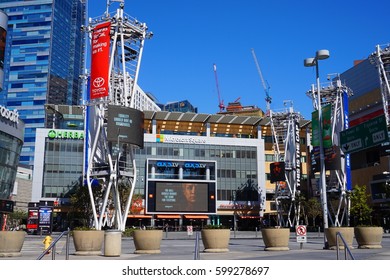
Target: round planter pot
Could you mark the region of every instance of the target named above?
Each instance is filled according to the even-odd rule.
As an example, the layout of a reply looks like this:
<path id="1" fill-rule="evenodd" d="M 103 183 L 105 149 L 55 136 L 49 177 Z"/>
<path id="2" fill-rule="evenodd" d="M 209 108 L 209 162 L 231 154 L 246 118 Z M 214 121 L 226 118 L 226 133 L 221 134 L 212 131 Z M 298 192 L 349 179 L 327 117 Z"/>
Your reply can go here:
<path id="1" fill-rule="evenodd" d="M 213 253 L 218 253 L 227 252 L 229 251 L 228 246 L 229 246 L 230 234 L 230 230 L 228 229 L 202 229 L 201 234 L 202 241 L 204 246 L 204 252 Z"/>
<path id="2" fill-rule="evenodd" d="M 265 245 L 265 251 L 288 251 L 289 249 L 290 228 L 264 228 L 261 230 L 262 236 L 262 238 Z"/>
<path id="3" fill-rule="evenodd" d="M 16 257 L 21 256 L 21 250 L 23 246 L 26 234 L 24 231 L 0 231 L 0 257 Z"/>
<path id="4" fill-rule="evenodd" d="M 160 247 L 162 238 L 163 232 L 162 230 L 135 230 L 134 232 L 133 239 L 136 251 L 135 249 L 134 253 L 137 254 L 156 254 L 161 253 Z"/>
<path id="5" fill-rule="evenodd" d="M 104 231 L 102 230 L 74 230 L 73 233 L 73 239 L 76 252 L 74 253 L 77 255 L 99 255 L 102 253 L 102 249 L 104 240 Z"/>
<path id="6" fill-rule="evenodd" d="M 325 235 L 328 242 L 329 249 L 337 249 L 336 236 L 337 232 L 340 232 L 346 242 L 349 249 L 353 249 L 352 245 L 353 241 L 354 233 L 354 228 L 352 227 L 333 227 L 325 229 Z M 339 240 L 339 249 L 343 250 L 345 249 L 344 244 L 341 239 L 340 237 Z"/>
<path id="7" fill-rule="evenodd" d="M 361 226 L 363 227 L 355 227 L 354 230 L 355 238 L 358 244 L 358 248 L 361 249 L 378 249 L 382 248 L 381 241 L 382 243 L 383 232 L 383 228 L 381 227 L 367 227 Z"/>

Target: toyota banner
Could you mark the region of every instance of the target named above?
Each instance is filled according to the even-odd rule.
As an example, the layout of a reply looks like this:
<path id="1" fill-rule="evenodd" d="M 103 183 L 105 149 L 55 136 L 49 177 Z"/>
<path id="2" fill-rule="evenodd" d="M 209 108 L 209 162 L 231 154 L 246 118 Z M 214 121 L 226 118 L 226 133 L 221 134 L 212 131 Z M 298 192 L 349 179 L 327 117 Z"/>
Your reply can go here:
<path id="1" fill-rule="evenodd" d="M 90 95 L 90 99 L 94 99 L 108 96 L 109 92 L 109 63 L 110 41 L 110 34 L 111 22 L 105 22 L 94 27 L 92 35 L 92 44 L 91 49 L 92 53 L 91 58 L 91 76 Z"/>

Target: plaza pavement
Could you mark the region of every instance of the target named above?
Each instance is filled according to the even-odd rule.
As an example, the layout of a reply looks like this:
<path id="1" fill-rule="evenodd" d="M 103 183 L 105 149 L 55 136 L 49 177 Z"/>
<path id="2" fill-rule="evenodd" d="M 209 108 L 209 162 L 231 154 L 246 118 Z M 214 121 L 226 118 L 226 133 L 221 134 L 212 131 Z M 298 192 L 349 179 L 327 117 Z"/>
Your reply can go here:
<path id="1" fill-rule="evenodd" d="M 324 242 L 323 233 L 315 232 L 311 232 L 307 234 L 307 241 L 304 243 L 298 243 L 294 232 L 290 234 L 289 251 L 265 251 L 263 241 L 260 232 L 247 231 L 237 232 L 232 231 L 229 246 L 229 252 L 221 253 L 203 253 L 203 243 L 199 240 L 199 259 L 202 260 L 337 260 L 337 250 L 324 249 Z M 131 237 L 122 237 L 121 241 L 121 249 L 120 256 L 104 256 L 104 243 L 101 255 L 95 255 L 85 256 L 75 255 L 75 251 L 72 238 L 69 238 L 69 252 L 68 259 L 71 260 L 194 260 L 196 249 L 196 233 L 190 236 L 185 232 L 164 232 L 161 244 L 161 253 L 157 254 L 134 254 L 135 249 L 133 241 Z M 352 253 L 355 260 L 390 260 L 390 233 L 385 233 L 383 237 L 381 249 L 357 249 L 357 244 L 354 238 Z M 35 236 L 27 235 L 22 248 L 21 256 L 11 257 L 0 257 L 0 261 L 7 260 L 36 260 L 43 250 L 43 242 L 44 236 Z M 66 260 L 66 238 L 64 237 L 57 243 L 54 254 L 45 255 L 42 260 Z M 339 259 L 345 259 L 345 250 L 339 251 Z M 59 233 L 52 233 L 53 241 Z M 348 255 L 346 259 L 351 259 Z"/>

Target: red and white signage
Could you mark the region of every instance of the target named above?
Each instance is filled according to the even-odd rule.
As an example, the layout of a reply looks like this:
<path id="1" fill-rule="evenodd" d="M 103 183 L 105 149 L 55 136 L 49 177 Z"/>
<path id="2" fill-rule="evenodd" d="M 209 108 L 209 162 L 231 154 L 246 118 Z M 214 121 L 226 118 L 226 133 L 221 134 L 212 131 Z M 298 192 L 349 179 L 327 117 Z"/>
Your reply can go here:
<path id="1" fill-rule="evenodd" d="M 91 70 L 90 99 L 94 99 L 108 96 L 109 92 L 109 67 L 110 45 L 110 36 L 111 22 L 105 22 L 98 25 L 93 29 L 92 36 L 91 53 Z"/>
<path id="2" fill-rule="evenodd" d="M 297 242 L 305 242 L 307 241 L 306 237 L 307 233 L 307 230 L 305 225 L 297 225 L 296 228 L 296 234 Z"/>

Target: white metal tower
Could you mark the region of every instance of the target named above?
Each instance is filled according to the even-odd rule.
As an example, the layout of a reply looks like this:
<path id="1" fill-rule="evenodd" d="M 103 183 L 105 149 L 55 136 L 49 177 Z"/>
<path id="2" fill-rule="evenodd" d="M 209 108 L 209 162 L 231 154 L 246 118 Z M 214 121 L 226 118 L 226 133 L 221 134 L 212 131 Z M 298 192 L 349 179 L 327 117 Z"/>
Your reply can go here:
<path id="1" fill-rule="evenodd" d="M 383 107 L 387 125 L 388 127 L 390 124 L 389 108 L 390 92 L 390 87 L 389 83 L 390 77 L 390 44 L 386 45 L 376 45 L 376 51 L 371 54 L 369 58 L 371 63 L 375 65 L 378 71 L 380 82 L 381 93 L 382 95 Z"/>
<path id="2" fill-rule="evenodd" d="M 299 223 L 299 198 L 301 175 L 301 162 L 300 139 L 299 135 L 300 131 L 300 125 L 299 123 L 302 118 L 301 114 L 297 112 L 294 112 L 292 104 L 290 101 L 285 101 L 285 106 L 290 102 L 290 106 L 281 112 L 275 112 L 270 110 L 269 114 L 273 140 L 275 161 L 284 163 L 285 172 L 285 176 L 284 180 L 276 181 L 275 190 L 275 200 L 278 216 L 278 220 L 279 226 L 286 227 L 292 227 Z"/>
<path id="3" fill-rule="evenodd" d="M 351 189 L 349 158 L 349 154 L 344 154 L 342 150 L 340 149 L 341 145 L 339 137 L 340 132 L 348 128 L 349 124 L 348 119 L 348 98 L 353 95 L 352 90 L 342 84 L 339 75 L 327 85 L 322 85 L 320 91 L 320 98 L 317 97 L 318 92 L 314 85 L 306 94 L 312 99 L 314 110 L 322 107 L 323 125 L 324 130 L 320 132 L 314 128 L 316 124 L 314 119 L 312 123 L 312 129 L 313 140 L 316 135 L 322 138 L 324 149 L 324 160 L 327 177 L 326 182 L 327 188 L 327 197 L 338 203 L 329 203 L 327 212 L 333 226 L 341 226 L 343 223 L 349 226 L 349 211 L 350 205 L 348 193 Z M 319 161 L 319 146 L 313 145 L 313 151 L 317 151 L 313 156 L 311 162 Z M 318 99 L 322 103 L 318 107 Z M 327 110 L 328 114 L 326 117 L 324 112 Z M 315 154 L 317 154 L 317 161 L 316 158 Z"/>
<path id="4" fill-rule="evenodd" d="M 86 140 L 87 166 L 85 174 L 93 210 L 93 226 L 97 229 L 107 226 L 120 230 L 124 230 L 135 186 L 137 173 L 134 155 L 135 146 L 125 142 L 119 134 L 115 136 L 117 141 L 108 141 L 113 135 L 108 135 L 107 130 L 108 106 L 113 105 L 130 108 L 134 108 L 138 76 L 145 39 L 151 38 L 152 33 L 148 31 L 146 24 L 140 22 L 124 13 L 124 1 L 108 1 L 106 13 L 98 18 L 90 19 L 85 31 L 89 33 L 93 39 L 93 32 L 96 27 L 109 22 L 109 64 L 108 75 L 109 79 L 108 96 L 89 100 L 86 123 L 89 127 L 87 133 L 88 137 Z M 102 185 L 103 197 L 98 197 L 95 193 L 94 181 Z M 112 2 L 119 2 L 119 8 L 110 15 L 109 8 Z"/>

